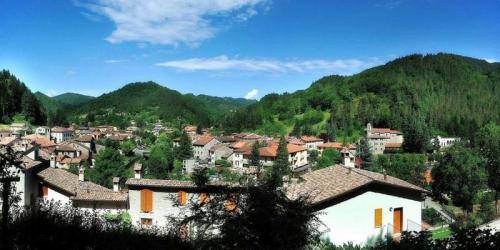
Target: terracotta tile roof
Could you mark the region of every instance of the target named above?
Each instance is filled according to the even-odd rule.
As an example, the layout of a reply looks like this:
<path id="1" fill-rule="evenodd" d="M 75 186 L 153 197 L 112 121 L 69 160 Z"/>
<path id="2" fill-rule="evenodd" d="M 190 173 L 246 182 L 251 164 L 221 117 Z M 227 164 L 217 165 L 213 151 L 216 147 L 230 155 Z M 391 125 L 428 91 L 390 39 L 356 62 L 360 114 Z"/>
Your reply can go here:
<path id="1" fill-rule="evenodd" d="M 217 140 L 223 143 L 230 143 L 235 142 L 238 140 L 232 136 L 220 136 L 222 137 L 218 137 Z"/>
<path id="2" fill-rule="evenodd" d="M 191 181 L 170 180 L 158 179 L 138 179 L 132 178 L 127 180 L 125 184 L 128 186 L 151 187 L 175 188 L 181 188 L 192 189 L 198 187 Z M 220 181 L 215 182 L 211 182 L 206 185 L 209 187 L 227 187 L 229 188 L 234 187 L 242 187 L 238 183 L 226 182 Z"/>
<path id="3" fill-rule="evenodd" d="M 324 141 L 320 138 L 313 136 L 302 136 L 301 139 L 303 141 L 306 143 L 318 142 L 322 142 Z"/>
<path id="4" fill-rule="evenodd" d="M 204 135 L 202 136 L 201 136 L 195 141 L 193 143 L 194 146 L 204 146 L 216 138 L 213 137 L 208 135 Z"/>
<path id="5" fill-rule="evenodd" d="M 386 133 L 397 134 L 401 134 L 403 133 L 397 130 L 393 130 L 389 128 L 372 128 L 371 131 L 373 133 Z"/>
<path id="6" fill-rule="evenodd" d="M 288 137 L 287 136 L 286 141 L 289 143 L 297 145 L 305 145 L 305 143 L 300 139 L 293 137 Z"/>
<path id="7" fill-rule="evenodd" d="M 72 200 L 104 201 L 127 202 L 127 193 L 115 192 L 109 189 L 94 183 L 86 181 L 84 182 L 80 182 L 78 176 L 63 169 L 49 167 L 39 172 L 38 176 L 46 183 L 64 191 L 69 195 Z"/>
<path id="8" fill-rule="evenodd" d="M 386 143 L 385 144 L 385 148 L 400 148 L 402 147 L 402 143 L 394 143 L 388 142 Z"/>
<path id="9" fill-rule="evenodd" d="M 76 141 L 83 142 L 91 142 L 93 140 L 93 136 L 91 135 L 83 135 L 76 139 Z"/>
<path id="10" fill-rule="evenodd" d="M 51 129 L 51 132 L 54 133 L 72 132 L 75 131 L 69 128 L 59 127 L 55 127 Z"/>
<path id="11" fill-rule="evenodd" d="M 337 142 L 328 142 L 326 143 L 325 143 L 318 145 L 318 148 L 333 148 L 339 150 L 343 148 L 343 143 Z M 356 149 L 356 145 L 354 144 L 349 144 L 348 148 L 352 150 L 352 149 Z"/>
<path id="12" fill-rule="evenodd" d="M 330 167 L 310 172 L 303 175 L 303 181 L 292 185 L 288 188 L 287 195 L 293 199 L 303 195 L 309 195 L 309 202 L 316 204 L 341 196 L 356 189 L 370 184 L 377 183 L 414 190 L 421 192 L 425 192 L 423 189 L 407 182 L 387 175 L 385 179 L 383 174 L 368 171 L 359 169 L 345 167 L 340 165 L 336 165 Z"/>
<path id="13" fill-rule="evenodd" d="M 42 148 L 47 147 L 51 147 L 56 146 L 56 144 L 48 138 L 45 136 L 33 134 L 23 137 L 23 139 L 31 140 Z"/>
<path id="14" fill-rule="evenodd" d="M 8 145 L 15 141 L 16 139 L 16 137 L 14 136 L 10 136 L 8 137 L 4 137 L 0 139 L 0 145 Z"/>
<path id="15" fill-rule="evenodd" d="M 76 151 L 77 149 L 71 145 L 69 144 L 61 144 L 57 146 L 56 147 L 56 151 Z"/>
<path id="16" fill-rule="evenodd" d="M 275 143 L 273 143 L 265 147 L 259 148 L 259 155 L 262 157 L 276 157 L 279 145 Z M 289 154 L 307 150 L 303 147 L 298 145 L 292 144 L 287 144 L 287 150 Z M 251 154 L 251 149 L 250 152 L 244 152 L 244 154 Z"/>
<path id="17" fill-rule="evenodd" d="M 246 147 L 250 146 L 249 145 L 249 143 L 244 141 L 238 141 L 236 142 L 231 144 L 230 147 L 234 149 L 238 149 Z"/>

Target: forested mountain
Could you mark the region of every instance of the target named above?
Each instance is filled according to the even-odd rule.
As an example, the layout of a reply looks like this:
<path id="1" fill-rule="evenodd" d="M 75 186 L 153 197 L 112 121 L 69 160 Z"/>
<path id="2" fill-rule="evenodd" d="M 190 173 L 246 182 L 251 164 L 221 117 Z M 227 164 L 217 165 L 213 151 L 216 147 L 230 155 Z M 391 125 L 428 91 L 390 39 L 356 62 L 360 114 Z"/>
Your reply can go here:
<path id="1" fill-rule="evenodd" d="M 2 70 L 0 73 L 0 118 L 2 123 L 10 123 L 15 115 L 24 115 L 29 122 L 36 124 L 41 124 L 45 122 L 45 117 L 40 104 L 34 94 L 18 79 L 8 71 Z"/>
<path id="2" fill-rule="evenodd" d="M 74 93 L 66 93 L 52 97 L 53 100 L 55 100 L 60 103 L 66 105 L 79 105 L 90 101 L 95 98 L 95 97 Z"/>
<path id="3" fill-rule="evenodd" d="M 355 134 L 359 135 L 366 123 L 371 122 L 376 126 L 402 129 L 410 123 L 415 124 L 418 119 L 434 134 L 463 136 L 470 137 L 481 126 L 489 121 L 500 123 L 500 64 L 472 58 L 449 54 L 421 55 L 416 54 L 397 59 L 384 65 L 372 68 L 351 76 L 327 76 L 315 82 L 307 89 L 291 93 L 266 95 L 259 102 L 237 112 L 229 117 L 224 127 L 227 131 L 244 130 L 253 130 L 270 127 L 281 127 L 289 129 L 298 124 L 303 128 L 294 128 L 294 130 L 306 129 L 315 134 L 322 133 L 323 126 L 312 130 L 311 126 L 323 120 L 323 113 L 328 112 L 332 122 L 331 126 L 335 128 L 339 134 L 351 135 Z M 302 122 L 305 115 L 310 118 L 311 122 Z"/>
<path id="4" fill-rule="evenodd" d="M 38 91 L 33 95 L 35 95 L 40 104 L 41 104 L 42 108 L 46 114 L 49 113 L 53 113 L 58 112 L 56 111 L 60 109 L 64 106 L 62 104 L 50 97 Z"/>
<path id="5" fill-rule="evenodd" d="M 221 117 L 226 113 L 244 107 L 252 102 L 235 98 L 222 98 L 203 95 L 196 96 L 191 94 L 182 95 L 178 92 L 159 85 L 153 82 L 141 82 L 129 84 L 115 91 L 100 96 L 74 109 L 71 113 L 71 120 L 78 123 L 93 122 L 99 117 L 104 117 L 100 121 L 124 127 L 128 124 L 128 120 L 139 120 L 141 124 L 145 120 L 152 122 L 156 119 L 161 119 L 165 121 L 172 121 L 180 119 L 188 123 L 201 124 L 204 126 L 208 126 L 216 121 L 217 117 Z M 89 119 L 85 116 L 89 113 Z"/>

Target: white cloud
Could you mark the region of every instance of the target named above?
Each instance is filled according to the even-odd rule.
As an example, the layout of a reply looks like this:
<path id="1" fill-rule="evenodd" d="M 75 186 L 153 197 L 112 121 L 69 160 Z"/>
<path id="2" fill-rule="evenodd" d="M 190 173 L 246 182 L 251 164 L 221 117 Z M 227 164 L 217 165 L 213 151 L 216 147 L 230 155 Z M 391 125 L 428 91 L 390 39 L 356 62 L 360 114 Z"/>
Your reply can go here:
<path id="1" fill-rule="evenodd" d="M 47 91 L 46 94 L 47 96 L 52 97 L 57 95 L 58 94 L 55 90 L 51 89 Z"/>
<path id="2" fill-rule="evenodd" d="M 129 61 L 127 60 L 111 59 L 110 59 L 103 61 L 108 64 L 112 64 L 125 62 Z"/>
<path id="3" fill-rule="evenodd" d="M 271 59 L 249 59 L 229 58 L 224 55 L 210 58 L 193 58 L 182 60 L 166 61 L 155 65 L 159 66 L 189 71 L 220 71 L 229 70 L 252 71 L 260 71 L 276 73 L 293 72 L 301 72 L 321 70 L 337 74 L 350 74 L 355 73 L 367 68 L 372 67 L 381 63 L 378 58 L 370 58 L 366 60 L 352 59 L 322 60 L 324 59 L 306 60 L 296 60 L 282 61 Z"/>
<path id="4" fill-rule="evenodd" d="M 256 97 L 258 93 L 258 89 L 253 89 L 247 93 L 244 97 L 246 99 L 255 99 L 255 97 Z"/>
<path id="5" fill-rule="evenodd" d="M 495 58 L 483 58 L 484 60 L 490 63 L 500 62 L 499 61 L 499 60 Z"/>
<path id="6" fill-rule="evenodd" d="M 268 0 L 152 0 L 95 0 L 96 2 L 85 4 L 78 3 L 77 6 L 83 6 L 93 12 L 106 17 L 116 24 L 116 29 L 105 39 L 112 43 L 118 43 L 126 41 L 146 42 L 154 44 L 176 45 L 183 44 L 194 46 L 205 40 L 212 38 L 219 30 L 218 26 L 225 22 L 238 21 L 244 21 L 257 13 L 256 6 Z"/>

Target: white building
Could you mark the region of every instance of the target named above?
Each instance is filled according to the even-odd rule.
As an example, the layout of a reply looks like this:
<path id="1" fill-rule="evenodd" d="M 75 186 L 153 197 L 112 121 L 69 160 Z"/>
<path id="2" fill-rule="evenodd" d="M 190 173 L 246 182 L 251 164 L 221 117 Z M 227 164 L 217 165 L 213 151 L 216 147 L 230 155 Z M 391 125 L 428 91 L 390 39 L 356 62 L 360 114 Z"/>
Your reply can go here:
<path id="1" fill-rule="evenodd" d="M 81 168 L 79 175 L 74 174 L 64 169 L 49 167 L 39 172 L 38 175 L 40 181 L 39 186 L 39 198 L 47 201 L 60 202 L 62 205 L 69 204 L 82 209 L 94 210 L 98 213 L 116 213 L 126 211 L 128 207 L 128 196 L 126 192 L 122 192 L 118 187 L 118 183 L 113 183 L 115 186 L 114 190 L 109 189 L 88 181 L 84 181 L 83 171 Z M 115 182 L 118 180 L 114 179 Z"/>
<path id="2" fill-rule="evenodd" d="M 337 165 L 307 173 L 302 176 L 303 181 L 290 186 L 287 191 L 290 198 L 297 198 L 301 196 L 306 196 L 314 210 L 319 212 L 319 218 L 324 227 L 320 228 L 324 235 L 328 237 L 332 243 L 339 245 L 349 242 L 356 244 L 365 244 L 367 240 L 386 235 L 398 236 L 403 231 L 421 231 L 421 202 L 423 198 L 423 189 L 394 177 L 359 169 Z"/>
<path id="3" fill-rule="evenodd" d="M 51 134 L 51 128 L 46 126 L 40 126 L 35 129 L 35 134 L 40 135 L 47 136 L 45 137 L 50 138 Z"/>
<path id="4" fill-rule="evenodd" d="M 297 170 L 305 168 L 308 166 L 308 156 L 306 148 L 298 145 L 289 143 L 287 146 L 287 150 L 289 158 L 289 163 L 292 170 Z M 277 155 L 278 149 L 278 143 L 272 143 L 265 147 L 259 148 L 259 155 L 260 161 L 263 166 L 272 166 Z M 245 158 L 247 162 L 251 155 L 251 148 L 247 148 L 243 153 L 243 157 Z"/>
<path id="5" fill-rule="evenodd" d="M 74 134 L 74 132 L 72 129 L 61 127 L 55 127 L 51 129 L 51 138 L 53 138 L 54 139 L 56 143 L 60 143 L 64 141 L 68 140 L 72 138 Z"/>
<path id="6" fill-rule="evenodd" d="M 218 143 L 219 143 L 214 137 L 207 135 L 203 135 L 193 142 L 193 155 L 196 159 L 204 161 L 209 161 L 210 157 L 209 151 L 211 147 Z"/>
<path id="7" fill-rule="evenodd" d="M 320 138 L 313 136 L 303 136 L 299 139 L 301 139 L 301 141 L 305 143 L 305 148 L 306 146 L 307 150 L 317 150 L 318 145 L 322 144 L 323 142 L 324 141 Z"/>
<path id="8" fill-rule="evenodd" d="M 209 160 L 209 164 L 213 165 L 218 160 L 224 160 L 231 161 L 232 159 L 231 155 L 233 154 L 233 149 L 230 148 L 226 145 L 222 143 L 219 143 L 212 146 L 209 151 L 209 156 L 210 154 Z"/>
<path id="9" fill-rule="evenodd" d="M 221 182 L 208 184 L 204 187 L 197 187 L 192 181 L 165 180 L 132 178 L 127 180 L 126 184 L 129 191 L 129 212 L 133 225 L 149 226 L 153 225 L 161 227 L 167 226 L 171 217 L 180 218 L 189 214 L 189 204 L 196 202 L 209 202 L 211 194 L 220 193 L 229 190 L 237 189 L 237 186 L 232 186 L 227 183 Z"/>
<path id="10" fill-rule="evenodd" d="M 460 139 L 459 137 L 444 137 L 438 136 L 435 138 L 431 139 L 431 143 L 434 143 L 435 140 L 437 140 L 439 144 L 440 148 L 446 148 L 451 146 L 455 143 L 461 140 Z"/>
<path id="11" fill-rule="evenodd" d="M 375 128 L 368 122 L 366 129 L 366 134 L 368 141 L 368 143 L 371 149 L 373 154 L 383 154 L 387 147 L 391 149 L 391 150 L 395 150 L 401 148 L 404 139 L 403 137 L 403 133 L 399 131 L 388 128 Z"/>

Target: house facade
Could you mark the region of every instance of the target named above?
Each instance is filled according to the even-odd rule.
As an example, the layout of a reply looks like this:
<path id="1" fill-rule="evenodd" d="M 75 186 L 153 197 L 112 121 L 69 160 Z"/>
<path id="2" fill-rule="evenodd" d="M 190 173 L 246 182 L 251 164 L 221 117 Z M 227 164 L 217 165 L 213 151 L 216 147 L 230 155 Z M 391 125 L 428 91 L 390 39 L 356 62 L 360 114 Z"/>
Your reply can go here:
<path id="1" fill-rule="evenodd" d="M 386 149 L 386 147 L 392 150 L 396 150 L 402 147 L 403 140 L 403 133 L 399 131 L 388 128 L 376 128 L 372 127 L 371 123 L 368 123 L 365 130 L 369 145 L 373 154 L 383 154 Z"/>
<path id="2" fill-rule="evenodd" d="M 204 161 L 209 161 L 210 157 L 209 151 L 211 147 L 218 143 L 218 142 L 214 137 L 207 135 L 203 135 L 193 142 L 192 147 L 193 145 L 193 155 L 196 159 Z"/>
<path id="3" fill-rule="evenodd" d="M 340 245 L 350 242 L 363 245 L 371 239 L 386 235 L 397 236 L 404 231 L 421 231 L 421 211 L 424 189 L 390 176 L 340 165 L 330 167 L 307 173 L 302 176 L 303 181 L 292 185 L 287 190 L 289 197 L 296 198 L 305 195 L 314 210 L 319 212 L 319 216 L 322 226 L 320 230 L 324 236 L 328 237 L 333 244 Z"/>
<path id="4" fill-rule="evenodd" d="M 323 140 L 320 138 L 313 136 L 301 136 L 301 141 L 303 141 L 307 150 L 316 150 L 318 149 L 317 146 L 323 143 Z"/>
<path id="5" fill-rule="evenodd" d="M 51 138 L 53 138 L 55 142 L 56 143 L 60 143 L 64 141 L 68 140 L 72 138 L 74 134 L 74 130 L 67 128 L 59 127 L 55 127 L 51 129 Z"/>

